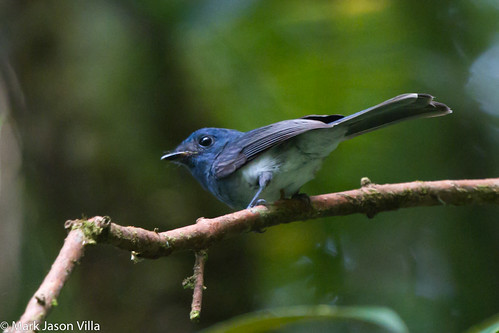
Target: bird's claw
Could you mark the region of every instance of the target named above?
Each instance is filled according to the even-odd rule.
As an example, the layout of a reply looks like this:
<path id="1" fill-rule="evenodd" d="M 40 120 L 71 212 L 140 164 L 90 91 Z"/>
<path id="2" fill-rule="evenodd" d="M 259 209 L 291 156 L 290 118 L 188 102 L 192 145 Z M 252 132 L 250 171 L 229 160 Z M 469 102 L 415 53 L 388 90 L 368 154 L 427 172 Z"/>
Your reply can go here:
<path id="1" fill-rule="evenodd" d="M 254 202 L 250 203 L 247 208 L 248 209 L 252 208 L 259 205 L 263 205 L 265 206 L 267 205 L 267 201 L 264 199 L 259 199 Z"/>
<path id="2" fill-rule="evenodd" d="M 267 205 L 267 201 L 264 199 L 258 199 L 255 204 L 255 206 L 259 205 L 263 205 L 265 206 Z"/>
<path id="3" fill-rule="evenodd" d="M 302 201 L 309 205 L 311 204 L 310 196 L 309 196 L 305 193 L 294 193 L 291 198 L 294 199 Z"/>

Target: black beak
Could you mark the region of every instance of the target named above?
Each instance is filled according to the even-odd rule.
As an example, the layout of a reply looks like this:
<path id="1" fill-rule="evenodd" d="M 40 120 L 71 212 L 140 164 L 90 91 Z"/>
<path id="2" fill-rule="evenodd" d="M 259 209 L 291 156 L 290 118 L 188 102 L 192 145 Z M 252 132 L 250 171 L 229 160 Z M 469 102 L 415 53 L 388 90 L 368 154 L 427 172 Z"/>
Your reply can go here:
<path id="1" fill-rule="evenodd" d="M 176 161 L 181 162 L 186 158 L 194 154 L 193 152 L 187 151 L 181 151 L 179 152 L 174 152 L 166 154 L 161 157 L 161 160 L 171 161 L 174 162 Z"/>

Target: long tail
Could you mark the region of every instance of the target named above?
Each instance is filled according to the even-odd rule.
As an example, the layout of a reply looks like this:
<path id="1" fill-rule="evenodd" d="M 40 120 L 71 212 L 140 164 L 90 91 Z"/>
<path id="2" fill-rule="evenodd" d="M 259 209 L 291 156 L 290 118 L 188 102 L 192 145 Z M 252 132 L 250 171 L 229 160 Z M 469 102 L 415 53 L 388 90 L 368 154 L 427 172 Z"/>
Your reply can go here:
<path id="1" fill-rule="evenodd" d="M 331 123 L 336 128 L 340 127 L 346 129 L 345 139 L 349 139 L 359 135 L 365 133 L 390 125 L 403 121 L 411 119 L 433 117 L 442 116 L 453 112 L 446 104 L 433 101 L 433 96 L 427 94 L 409 93 L 400 95 L 375 106 L 337 120 Z"/>

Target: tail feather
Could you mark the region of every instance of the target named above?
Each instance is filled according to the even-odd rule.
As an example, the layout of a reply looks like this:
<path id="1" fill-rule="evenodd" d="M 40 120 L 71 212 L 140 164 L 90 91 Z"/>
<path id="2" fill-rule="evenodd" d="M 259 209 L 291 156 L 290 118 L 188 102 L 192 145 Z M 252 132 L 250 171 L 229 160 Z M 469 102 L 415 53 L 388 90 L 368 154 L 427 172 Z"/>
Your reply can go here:
<path id="1" fill-rule="evenodd" d="M 453 112 L 447 105 L 434 101 L 434 97 L 428 94 L 409 93 L 400 95 L 375 106 L 337 120 L 331 124 L 345 129 L 345 139 L 349 139 L 362 134 L 406 120 L 413 119 L 442 116 Z"/>

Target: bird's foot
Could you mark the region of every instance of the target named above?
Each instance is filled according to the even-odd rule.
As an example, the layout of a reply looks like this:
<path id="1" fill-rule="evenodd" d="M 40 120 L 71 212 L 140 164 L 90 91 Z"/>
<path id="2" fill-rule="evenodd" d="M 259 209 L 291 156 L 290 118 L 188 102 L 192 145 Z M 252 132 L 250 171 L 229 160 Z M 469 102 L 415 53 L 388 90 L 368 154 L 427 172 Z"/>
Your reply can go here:
<path id="1" fill-rule="evenodd" d="M 250 203 L 247 207 L 246 209 L 249 209 L 259 205 L 262 205 L 267 206 L 268 204 L 266 200 L 262 199 L 259 199 L 255 201 Z"/>
<path id="2" fill-rule="evenodd" d="M 246 208 L 248 209 L 252 208 L 256 206 L 261 205 L 267 206 L 268 204 L 266 200 L 262 199 L 259 199 L 254 202 L 250 203 L 250 205 Z M 255 227 L 253 227 L 252 230 L 254 232 L 259 233 L 263 233 L 267 230 L 265 228 Z"/>
<path id="3" fill-rule="evenodd" d="M 308 205 L 312 204 L 311 203 L 310 196 L 309 196 L 305 193 L 300 193 L 296 192 L 298 193 L 293 194 L 291 198 L 297 200 L 299 200 L 306 203 Z"/>

